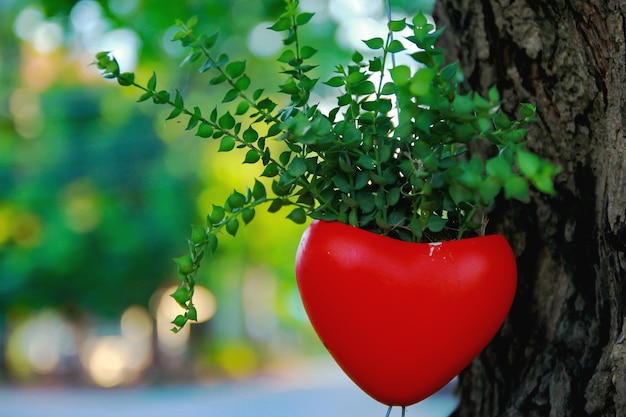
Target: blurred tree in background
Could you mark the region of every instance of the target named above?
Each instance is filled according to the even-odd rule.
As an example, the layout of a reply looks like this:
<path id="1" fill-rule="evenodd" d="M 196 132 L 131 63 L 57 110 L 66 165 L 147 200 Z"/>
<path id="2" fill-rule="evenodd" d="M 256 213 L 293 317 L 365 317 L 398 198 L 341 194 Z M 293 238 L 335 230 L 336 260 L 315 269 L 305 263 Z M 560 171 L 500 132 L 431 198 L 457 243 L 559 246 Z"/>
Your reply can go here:
<path id="1" fill-rule="evenodd" d="M 34 311 L 50 307 L 77 323 L 88 322 L 94 317 L 116 319 L 131 305 L 149 306 L 152 294 L 177 280 L 172 258 L 182 253 L 191 223 L 201 223 L 212 202 L 221 201 L 235 188 L 243 188 L 237 176 L 246 168 L 230 156 L 214 157 L 214 143 L 193 136 L 176 122 L 165 122 L 166 112 L 150 105 L 136 103 L 134 92 L 120 89 L 115 83 L 103 81 L 91 62 L 96 51 L 113 50 L 124 70 L 131 70 L 147 80 L 154 69 L 163 88 L 178 88 L 199 105 L 223 96 L 222 90 L 214 93 L 193 67 L 179 66 L 184 51 L 170 40 L 176 18 L 200 17 L 198 31 L 220 32 L 219 48 L 233 57 L 247 60 L 252 82 L 276 85 L 268 76 L 279 77 L 275 34 L 264 29 L 283 11 L 283 0 L 233 1 L 81 0 L 3 0 L 0 4 L 0 212 L 0 376 L 5 358 L 3 347 L 14 325 Z M 304 346 L 301 339 L 314 340 L 312 333 L 287 331 L 308 326 L 293 281 L 293 260 L 302 227 L 274 218 L 258 221 L 241 231 L 245 238 L 224 241 L 226 247 L 201 273 L 200 282 L 215 294 L 220 308 L 210 327 L 213 337 L 207 352 L 215 352 L 229 344 L 257 356 L 281 343 Z M 308 44 L 320 45 L 318 77 L 329 78 L 336 63 L 348 61 L 358 40 L 372 37 L 365 32 L 384 25 L 384 1 L 302 1 L 302 8 L 318 14 L 304 35 Z M 394 12 L 408 14 L 432 8 L 432 1 L 393 1 Z M 343 26 L 352 17 L 352 30 Z"/>
<path id="2" fill-rule="evenodd" d="M 191 199 L 204 185 L 194 167 L 203 164 L 197 157 L 198 144 L 184 137 L 183 128 L 165 126 L 152 109 L 135 105 L 133 98 L 121 99 L 122 93 L 99 80 L 97 72 L 89 65 L 94 48 L 120 45 L 127 65 L 141 61 L 146 73 L 156 66 L 172 85 L 184 85 L 189 69 L 177 73 L 179 59 L 174 45 L 166 45 L 165 35 L 175 16 L 202 15 L 204 25 L 219 28 L 227 42 L 243 29 L 230 24 L 221 27 L 220 22 L 241 22 L 230 17 L 241 5 L 236 2 L 176 2 L 166 6 L 161 2 L 114 2 L 106 3 L 63 1 L 3 3 L 1 47 L 2 83 L 5 87 L 0 93 L 2 105 L 0 179 L 0 245 L 0 305 L 5 313 L 12 306 L 56 306 L 72 312 L 87 310 L 100 314 L 116 314 L 132 303 L 145 303 L 155 288 L 172 274 L 171 258 L 184 241 L 188 224 L 199 215 Z M 262 21 L 280 1 L 256 2 L 258 11 L 247 5 L 244 18 Z M 234 47 L 243 48 L 242 39 L 234 39 Z"/>

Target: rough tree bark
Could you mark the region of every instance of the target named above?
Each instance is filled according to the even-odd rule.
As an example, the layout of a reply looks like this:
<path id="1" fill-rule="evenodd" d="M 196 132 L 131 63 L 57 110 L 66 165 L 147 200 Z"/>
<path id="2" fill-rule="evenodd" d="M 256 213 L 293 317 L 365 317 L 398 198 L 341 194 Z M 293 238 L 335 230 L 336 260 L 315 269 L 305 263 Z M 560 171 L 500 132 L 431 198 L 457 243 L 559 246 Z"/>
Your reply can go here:
<path id="1" fill-rule="evenodd" d="M 564 171 L 558 178 L 558 198 L 546 198 L 535 194 L 530 205 L 519 207 L 502 205 L 493 216 L 492 225 L 509 237 L 518 259 L 520 277 L 517 297 L 510 315 L 497 338 L 460 377 L 461 404 L 455 416 L 626 416 L 626 27 L 626 0 L 438 0 L 435 20 L 447 26 L 446 45 L 454 60 L 459 58 L 469 84 L 482 92 L 495 83 L 499 86 L 504 102 L 502 107 L 513 115 L 520 100 L 536 104 L 540 121 L 529 132 L 530 147 L 561 165 Z"/>

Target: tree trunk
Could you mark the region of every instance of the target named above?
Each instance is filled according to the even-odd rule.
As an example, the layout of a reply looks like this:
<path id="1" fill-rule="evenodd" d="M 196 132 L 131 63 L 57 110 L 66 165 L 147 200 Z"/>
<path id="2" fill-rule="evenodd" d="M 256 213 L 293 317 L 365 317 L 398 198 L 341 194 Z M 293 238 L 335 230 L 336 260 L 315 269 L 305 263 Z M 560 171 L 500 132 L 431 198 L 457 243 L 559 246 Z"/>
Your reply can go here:
<path id="1" fill-rule="evenodd" d="M 491 225 L 509 238 L 518 258 L 519 284 L 515 304 L 500 333 L 483 353 L 460 377 L 461 404 L 455 414 L 459 417 L 520 416 L 626 416 L 626 27 L 626 2 L 622 0 L 563 0 L 547 1 L 525 0 L 439 0 L 434 19 L 447 27 L 445 46 L 453 59 L 459 59 L 469 84 L 480 92 L 497 83 L 502 95 L 504 110 L 513 114 L 521 101 L 535 103 L 539 120 L 529 131 L 529 146 L 540 154 L 557 162 L 564 169 L 557 179 L 558 196 L 553 199 L 534 194 L 531 204 L 525 206 L 502 204 L 493 215 Z"/>

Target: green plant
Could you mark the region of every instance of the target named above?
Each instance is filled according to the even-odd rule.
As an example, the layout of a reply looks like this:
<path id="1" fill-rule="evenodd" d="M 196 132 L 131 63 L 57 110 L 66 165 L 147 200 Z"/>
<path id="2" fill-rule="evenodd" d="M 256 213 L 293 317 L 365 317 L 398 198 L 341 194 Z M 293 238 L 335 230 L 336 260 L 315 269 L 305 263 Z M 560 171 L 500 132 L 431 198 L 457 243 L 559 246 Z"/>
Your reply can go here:
<path id="1" fill-rule="evenodd" d="M 356 51 L 348 65 L 337 65 L 336 72 L 323 83 L 337 92 L 337 106 L 325 114 L 311 99 L 311 93 L 320 79 L 312 77 L 316 49 L 300 44 L 299 27 L 309 22 L 314 14 L 298 11 L 298 0 L 286 0 L 286 10 L 269 29 L 285 33 L 284 50 L 278 59 L 284 66 L 285 80 L 277 89 L 289 97 L 288 104 L 281 106 L 259 89 L 252 91 L 245 60 L 233 61 L 225 54 L 215 55 L 213 50 L 218 35 L 195 35 L 196 18 L 178 23 L 179 29 L 173 39 L 189 49 L 188 62 L 203 61 L 199 72 L 212 72 L 209 85 L 227 84 L 229 88 L 222 101 L 234 110 L 204 109 L 186 106 L 182 94 L 158 89 L 156 73 L 144 85 L 137 83 L 133 73 L 121 72 L 116 59 L 107 52 L 97 54 L 95 63 L 107 78 L 115 79 L 123 86 L 135 86 L 144 92 L 138 100 L 170 105 L 172 109 L 168 119 L 187 117 L 187 130 L 194 130 L 199 137 L 220 140 L 219 152 L 241 151 L 244 164 L 261 164 L 264 168 L 261 176 L 270 180 L 268 186 L 258 177 L 246 191 L 234 190 L 223 205 L 214 205 L 204 226 L 193 225 L 187 255 L 175 259 L 182 284 L 172 296 L 186 310 L 173 321 L 175 331 L 197 317 L 193 304 L 194 276 L 202 259 L 215 253 L 222 230 L 235 237 L 240 225 L 251 222 L 259 205 L 267 205 L 271 213 L 290 206 L 287 217 L 297 223 L 304 223 L 307 217 L 345 223 L 376 233 L 408 241 L 440 239 L 464 237 L 483 228 L 483 212 L 492 206 L 501 193 L 508 199 L 528 201 L 531 184 L 543 193 L 554 194 L 553 178 L 558 168 L 525 148 L 526 124 L 534 120 L 534 107 L 530 104 L 521 104 L 519 119 L 512 119 L 501 111 L 498 90 L 493 86 L 486 96 L 474 92 L 461 93 L 460 84 L 463 79 L 457 63 L 445 64 L 442 50 L 434 46 L 441 34 L 420 12 L 411 20 L 389 20 L 387 39 L 375 38 L 363 41 L 376 54 L 368 59 Z M 493 155 L 485 159 L 468 153 L 469 145 L 475 142 L 487 143 Z M 391 64 L 393 54 L 403 53 L 415 60 L 415 67 Z M 412 53 L 393 35 L 410 30 L 406 40 L 417 49 Z"/>

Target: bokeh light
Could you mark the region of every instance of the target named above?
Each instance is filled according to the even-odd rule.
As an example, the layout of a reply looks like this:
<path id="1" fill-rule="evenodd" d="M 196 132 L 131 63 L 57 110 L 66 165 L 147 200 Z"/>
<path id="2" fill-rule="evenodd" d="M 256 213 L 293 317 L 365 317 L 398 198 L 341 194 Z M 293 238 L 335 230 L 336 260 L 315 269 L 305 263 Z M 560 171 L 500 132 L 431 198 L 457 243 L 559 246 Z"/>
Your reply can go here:
<path id="1" fill-rule="evenodd" d="M 248 48 L 251 53 L 258 57 L 268 57 L 278 53 L 282 47 L 282 42 L 283 35 L 277 32 L 272 31 L 267 29 L 272 25 L 272 22 L 262 22 L 253 27 L 248 34 L 247 41 Z"/>
<path id="2" fill-rule="evenodd" d="M 130 383 L 134 381 L 152 364 L 154 356 L 152 335 L 154 325 L 149 313 L 146 308 L 135 305 L 127 308 L 121 316 L 119 327 L 113 334 L 101 335 L 91 333 L 81 342 L 81 360 L 85 367 L 90 378 L 96 385 L 107 388 Z"/>
<path id="3" fill-rule="evenodd" d="M 45 375 L 60 371 L 67 365 L 70 358 L 76 355 L 78 343 L 74 330 L 61 315 L 52 310 L 44 310 L 31 315 L 21 322 L 9 333 L 6 349 L 6 361 L 13 374 L 20 378 L 28 378 L 38 375 Z"/>

